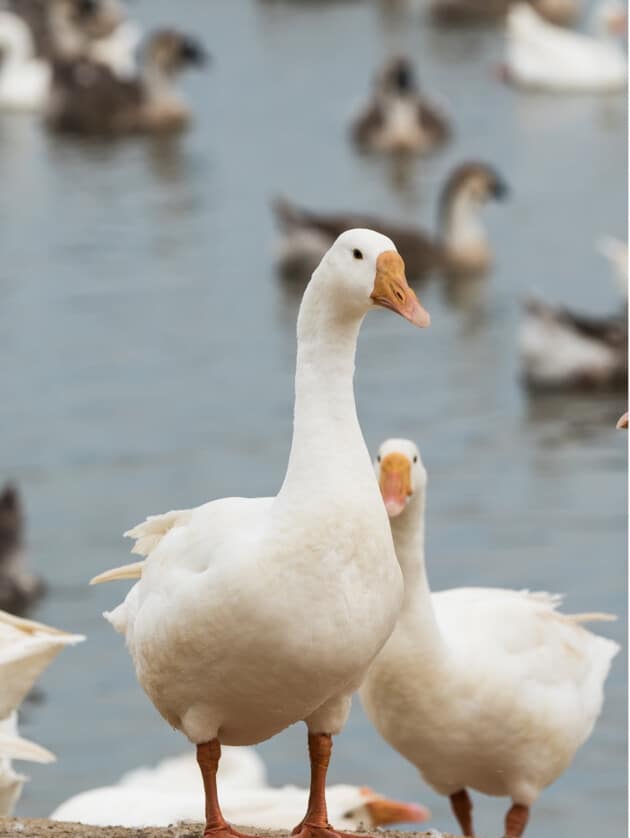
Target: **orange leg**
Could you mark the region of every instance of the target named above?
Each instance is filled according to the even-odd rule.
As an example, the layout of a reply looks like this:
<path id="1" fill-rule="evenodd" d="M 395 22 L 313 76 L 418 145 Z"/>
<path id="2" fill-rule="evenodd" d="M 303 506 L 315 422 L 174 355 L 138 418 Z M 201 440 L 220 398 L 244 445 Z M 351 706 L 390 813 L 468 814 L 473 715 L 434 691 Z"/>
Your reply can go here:
<path id="1" fill-rule="evenodd" d="M 206 825 L 203 834 L 205 838 L 251 838 L 243 835 L 233 828 L 225 821 L 220 808 L 217 791 L 216 778 L 221 751 L 219 740 L 217 738 L 197 746 L 197 760 L 201 771 L 205 794 L 205 811 Z"/>
<path id="2" fill-rule="evenodd" d="M 450 796 L 450 801 L 452 810 L 458 822 L 464 836 L 468 838 L 474 838 L 473 820 L 472 815 L 473 805 L 466 789 L 462 790 Z"/>
<path id="3" fill-rule="evenodd" d="M 356 838 L 355 834 L 336 831 L 329 823 L 325 796 L 326 776 L 332 750 L 332 738 L 330 734 L 308 734 L 308 744 L 311 772 L 310 791 L 306 814 L 303 820 L 292 830 L 292 835 L 301 838 L 350 838 Z"/>
<path id="4" fill-rule="evenodd" d="M 506 816 L 505 823 L 505 834 L 506 838 L 521 838 L 527 825 L 529 818 L 529 807 L 521 804 L 513 804 Z"/>

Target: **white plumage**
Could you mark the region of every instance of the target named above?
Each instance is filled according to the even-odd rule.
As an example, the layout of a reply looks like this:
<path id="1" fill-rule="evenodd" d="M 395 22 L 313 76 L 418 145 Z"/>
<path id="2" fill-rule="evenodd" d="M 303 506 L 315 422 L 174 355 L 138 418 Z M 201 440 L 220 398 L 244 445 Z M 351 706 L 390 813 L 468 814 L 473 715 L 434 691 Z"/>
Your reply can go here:
<path id="1" fill-rule="evenodd" d="M 395 631 L 372 666 L 360 693 L 367 713 L 385 739 L 419 769 L 425 781 L 439 793 L 450 796 L 470 787 L 489 795 L 508 796 L 519 806 L 530 807 L 541 792 L 568 767 L 578 747 L 587 739 L 602 708 L 603 685 L 618 644 L 585 630 L 583 621 L 612 618 L 602 614 L 570 615 L 559 613 L 560 596 L 492 588 L 462 588 L 431 594 L 424 566 L 424 511 L 426 475 L 414 443 L 394 438 L 380 446 L 378 470 L 389 468 L 388 456 L 402 457 L 398 471 L 408 473 L 410 496 L 402 495 L 400 515 L 391 519 L 394 542 L 405 580 L 405 600 Z M 397 497 L 387 498 L 388 486 L 381 478 L 386 501 L 393 510 Z"/>
<path id="2" fill-rule="evenodd" d="M 528 3 L 517 3 L 509 9 L 507 23 L 506 67 L 509 79 L 518 85 L 531 88 L 561 91 L 605 92 L 624 89 L 627 84 L 627 58 L 619 36 L 614 37 L 602 29 L 596 37 L 570 31 L 547 22 L 540 17 Z M 601 10 L 602 24 L 607 21 L 613 11 L 607 6 Z"/>

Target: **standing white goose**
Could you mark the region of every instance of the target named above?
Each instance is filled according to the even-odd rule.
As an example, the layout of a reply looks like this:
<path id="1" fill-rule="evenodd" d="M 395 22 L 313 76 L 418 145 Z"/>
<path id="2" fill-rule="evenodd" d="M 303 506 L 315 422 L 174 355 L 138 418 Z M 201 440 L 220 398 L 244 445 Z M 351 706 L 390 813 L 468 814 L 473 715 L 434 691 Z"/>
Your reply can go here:
<path id="1" fill-rule="evenodd" d="M 331 750 L 331 736 L 341 731 L 349 712 L 351 697 L 395 625 L 402 595 L 402 580 L 387 520 L 357 417 L 352 383 L 358 333 L 365 314 L 376 306 L 392 309 L 420 327 L 430 320 L 406 282 L 403 262 L 391 240 L 370 230 L 351 230 L 341 234 L 318 266 L 305 292 L 299 314 L 293 438 L 286 477 L 276 498 L 224 498 L 190 510 L 150 518 L 130 532 L 146 561 L 96 577 L 98 581 L 142 575 L 123 603 L 107 616 L 117 630 L 125 634 L 140 683 L 165 719 L 195 743 L 206 795 L 206 837 L 235 834 L 221 814 L 215 785 L 221 744 L 252 744 L 265 740 L 299 720 L 307 722 L 312 784 L 306 816 L 295 830 L 302 838 L 333 835 L 326 812 L 325 781 Z"/>
<path id="2" fill-rule="evenodd" d="M 424 565 L 424 518 L 426 474 L 417 448 L 410 440 L 390 439 L 380 447 L 376 467 L 405 583 L 404 601 L 396 629 L 375 661 L 360 691 L 367 713 L 383 737 L 419 770 L 426 782 L 439 793 L 448 796 L 464 835 L 473 836 L 472 805 L 466 788 L 513 799 L 505 821 L 505 836 L 520 838 L 526 828 L 530 808 L 544 788 L 557 779 L 570 764 L 579 746 L 587 739 L 602 708 L 604 682 L 618 644 L 583 629 L 581 622 L 614 618 L 599 614 L 567 615 L 557 612 L 560 596 L 492 588 L 462 588 L 431 594 Z"/>

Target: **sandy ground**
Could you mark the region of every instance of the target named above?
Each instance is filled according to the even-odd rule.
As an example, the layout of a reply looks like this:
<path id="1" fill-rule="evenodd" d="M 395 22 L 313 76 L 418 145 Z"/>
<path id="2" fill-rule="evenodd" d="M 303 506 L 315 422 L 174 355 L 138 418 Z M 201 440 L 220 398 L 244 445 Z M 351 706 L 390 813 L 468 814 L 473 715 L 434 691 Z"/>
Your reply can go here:
<path id="1" fill-rule="evenodd" d="M 42 819 L 8 819 L 0 818 L 0 838 L 64 838 L 201 838 L 203 830 L 202 825 L 184 824 L 165 828 L 128 829 L 121 827 L 97 827 L 80 824 L 59 822 Z M 454 838 L 456 837 L 434 830 L 418 833 L 394 831 L 379 831 L 378 835 L 384 838 Z M 243 832 L 275 838 L 287 838 L 287 833 L 274 831 L 260 830 L 256 831 L 250 828 L 243 828 Z"/>

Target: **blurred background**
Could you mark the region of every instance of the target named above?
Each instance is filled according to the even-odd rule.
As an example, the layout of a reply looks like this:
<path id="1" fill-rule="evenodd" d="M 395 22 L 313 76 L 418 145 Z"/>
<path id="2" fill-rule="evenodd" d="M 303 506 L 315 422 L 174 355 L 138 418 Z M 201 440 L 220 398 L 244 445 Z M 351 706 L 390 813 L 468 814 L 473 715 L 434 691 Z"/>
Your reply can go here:
<path id="1" fill-rule="evenodd" d="M 113 782 L 125 771 L 186 749 L 184 738 L 168 729 L 139 687 L 122 641 L 100 615 L 123 598 L 128 585 L 87 587 L 91 575 L 128 561 L 122 532 L 151 513 L 192 506 L 217 496 L 275 494 L 284 474 L 291 432 L 296 314 L 304 285 L 275 275 L 275 230 L 269 202 L 278 193 L 320 210 L 362 210 L 434 230 L 438 194 L 446 174 L 463 159 L 481 158 L 496 167 L 511 188 L 508 202 L 489 206 L 485 216 L 496 264 L 487 277 L 454 287 L 438 278 L 416 288 L 433 321 L 421 335 L 395 318 L 370 316 L 362 330 L 355 387 L 361 424 L 371 451 L 388 435 L 416 439 L 429 473 L 427 570 L 434 590 L 468 584 L 564 592 L 566 611 L 613 611 L 620 621 L 595 628 L 625 646 L 613 663 L 602 717 L 570 770 L 540 798 L 529 829 L 538 837 L 622 834 L 626 820 L 626 438 L 614 425 L 627 406 L 625 392 L 531 394 L 521 385 L 518 343 L 523 298 L 532 293 L 590 315 L 605 315 L 621 306 L 618 289 L 595 243 L 602 233 L 626 240 L 626 95 L 559 96 L 513 90 L 499 79 L 505 36 L 496 26 L 456 30 L 431 26 L 421 4 L 398 2 L 251 0 L 207 4 L 194 0 L 135 0 L 129 11 L 145 31 L 167 23 L 194 34 L 213 57 L 210 66 L 181 80 L 195 118 L 189 133 L 177 138 L 97 142 L 48 135 L 34 113 L 0 113 L 0 383 L 0 479 L 14 479 L 24 498 L 30 567 L 47 580 L 50 591 L 29 616 L 89 637 L 86 643 L 63 654 L 41 679 L 36 697 L 22 706 L 21 733 L 57 753 L 57 764 L 31 767 L 17 814 L 44 817 L 61 801 L 80 790 Z M 423 85 L 443 99 L 453 122 L 453 140 L 439 155 L 398 165 L 390 159 L 358 154 L 348 139 L 348 123 L 385 58 L 401 51 L 415 59 Z M 372 786 L 384 794 L 428 804 L 440 829 L 452 826 L 448 803 L 423 785 L 413 768 L 380 740 L 355 701 L 350 722 L 335 750 L 330 780 Z M 259 747 L 274 783 L 308 784 L 304 728 L 297 726 Z M 495 833 L 505 802 L 477 798 L 478 832 Z"/>

